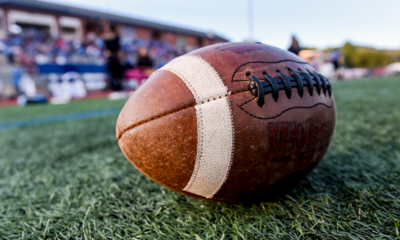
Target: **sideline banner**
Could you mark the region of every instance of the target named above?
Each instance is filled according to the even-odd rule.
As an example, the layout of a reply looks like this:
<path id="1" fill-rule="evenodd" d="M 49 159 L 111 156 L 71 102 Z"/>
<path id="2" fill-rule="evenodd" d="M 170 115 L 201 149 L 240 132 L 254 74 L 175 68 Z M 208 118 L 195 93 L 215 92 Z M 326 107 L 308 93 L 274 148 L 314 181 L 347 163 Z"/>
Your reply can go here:
<path id="1" fill-rule="evenodd" d="M 72 72 L 83 73 L 107 73 L 107 70 L 106 65 L 97 65 L 77 64 L 68 64 L 64 65 L 52 64 L 40 64 L 42 65 L 37 65 L 40 73 L 45 74 L 56 73 L 60 74 L 72 71 Z"/>

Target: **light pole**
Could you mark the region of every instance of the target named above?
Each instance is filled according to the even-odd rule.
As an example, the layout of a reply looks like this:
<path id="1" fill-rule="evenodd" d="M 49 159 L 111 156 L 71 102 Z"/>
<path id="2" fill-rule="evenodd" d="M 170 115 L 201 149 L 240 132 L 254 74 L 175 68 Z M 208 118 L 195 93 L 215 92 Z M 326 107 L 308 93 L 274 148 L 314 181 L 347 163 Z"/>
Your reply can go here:
<path id="1" fill-rule="evenodd" d="M 249 33 L 248 40 L 249 42 L 253 42 L 253 11 L 252 0 L 247 0 L 248 4 L 248 35 Z"/>

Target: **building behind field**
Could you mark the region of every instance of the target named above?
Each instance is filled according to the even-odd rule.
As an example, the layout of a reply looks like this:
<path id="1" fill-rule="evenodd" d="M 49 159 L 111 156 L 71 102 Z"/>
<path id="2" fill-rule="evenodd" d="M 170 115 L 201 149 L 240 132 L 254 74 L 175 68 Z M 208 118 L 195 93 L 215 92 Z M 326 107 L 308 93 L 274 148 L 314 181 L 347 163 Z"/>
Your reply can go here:
<path id="1" fill-rule="evenodd" d="M 0 0 L 0 52 L 4 56 L 0 56 L 2 62 L 8 62 L 9 66 L 1 67 L 0 72 L 0 98 L 16 97 L 20 92 L 21 79 L 31 79 L 28 81 L 34 81 L 38 91 L 45 94 L 52 94 L 48 86 L 52 83 L 61 81 L 64 74 L 72 71 L 78 73 L 88 91 L 93 91 L 105 89 L 107 77 L 106 71 L 107 53 L 102 37 L 102 23 L 109 22 L 118 33 L 120 46 L 123 57 L 129 65 L 135 66 L 140 48 L 147 48 L 150 56 L 154 61 L 155 69 L 160 68 L 174 58 L 197 48 L 217 43 L 227 42 L 228 40 L 211 32 L 201 31 L 185 28 L 134 18 L 35 0 Z M 137 84 L 129 84 L 135 87 Z"/>
<path id="2" fill-rule="evenodd" d="M 0 38 L 5 38 L 10 31 L 10 27 L 14 25 L 20 26 L 23 30 L 28 29 L 33 27 L 37 29 L 47 30 L 52 37 L 61 37 L 65 39 L 76 39 L 85 40 L 88 34 L 99 34 L 99 20 L 104 19 L 108 20 L 117 25 L 123 38 L 131 37 L 140 40 L 164 40 L 189 50 L 208 45 L 221 42 L 226 42 L 227 40 L 211 32 L 205 32 L 154 22 L 122 16 L 73 7 L 51 3 L 34 0 L 0 0 Z"/>

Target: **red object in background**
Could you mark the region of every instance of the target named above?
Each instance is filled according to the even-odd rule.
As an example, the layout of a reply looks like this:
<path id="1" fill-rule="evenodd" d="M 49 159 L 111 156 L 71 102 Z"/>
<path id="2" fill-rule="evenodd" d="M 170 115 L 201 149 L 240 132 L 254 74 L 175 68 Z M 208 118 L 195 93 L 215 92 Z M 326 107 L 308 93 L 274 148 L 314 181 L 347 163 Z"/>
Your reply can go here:
<path id="1" fill-rule="evenodd" d="M 139 84 L 143 84 L 141 83 L 149 77 L 138 67 L 135 67 L 131 69 L 126 71 L 124 77 L 126 79 L 135 79 L 137 80 Z"/>
<path id="2" fill-rule="evenodd" d="M 61 38 L 60 37 L 57 41 L 57 47 L 61 49 L 64 49 L 66 46 L 66 42 Z"/>
<path id="3" fill-rule="evenodd" d="M 377 68 L 375 69 L 374 70 L 374 76 L 385 76 L 387 74 L 386 69 L 387 68 Z"/>
<path id="4" fill-rule="evenodd" d="M 13 99 L 0 99 L 0 106 L 4 106 L 17 105 L 17 99 L 15 98 Z"/>

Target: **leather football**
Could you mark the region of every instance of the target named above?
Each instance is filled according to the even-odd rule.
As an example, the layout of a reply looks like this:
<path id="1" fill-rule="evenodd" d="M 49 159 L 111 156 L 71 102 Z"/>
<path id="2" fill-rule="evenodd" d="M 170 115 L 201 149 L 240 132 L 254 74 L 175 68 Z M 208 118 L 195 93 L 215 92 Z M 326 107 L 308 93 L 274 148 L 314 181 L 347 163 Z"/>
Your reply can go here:
<path id="1" fill-rule="evenodd" d="M 129 99 L 123 108 L 117 121 L 116 134 L 119 146 L 129 161 L 139 170 L 149 178 L 167 188 L 182 194 L 206 200 L 226 202 L 260 201 L 288 188 L 312 171 L 325 154 L 333 137 L 336 118 L 335 104 L 330 83 L 309 64 L 297 56 L 287 51 L 259 43 L 223 43 L 202 48 L 176 58 L 154 73 L 149 78 Z"/>

